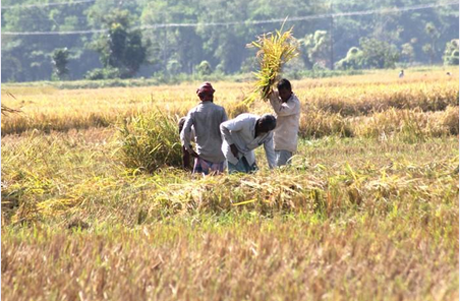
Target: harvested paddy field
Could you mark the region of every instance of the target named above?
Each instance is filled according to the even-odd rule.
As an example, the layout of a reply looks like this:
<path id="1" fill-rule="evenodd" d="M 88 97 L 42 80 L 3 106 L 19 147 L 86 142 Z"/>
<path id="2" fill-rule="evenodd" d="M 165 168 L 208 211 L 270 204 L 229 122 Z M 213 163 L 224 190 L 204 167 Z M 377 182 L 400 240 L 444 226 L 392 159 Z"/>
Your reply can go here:
<path id="1" fill-rule="evenodd" d="M 391 70 L 338 78 L 293 81 L 293 89 L 302 104 L 299 148 L 291 166 L 269 170 L 262 150 L 256 152 L 260 170 L 254 174 L 196 177 L 180 168 L 180 147 L 176 121 L 198 102 L 195 93 L 197 83 L 172 86 L 83 90 L 63 90 L 47 87 L 2 86 L 2 105 L 22 111 L 1 116 L 2 193 L 2 297 L 6 300 L 406 300 L 457 300 L 459 295 L 458 252 L 459 218 L 458 71 L 447 77 L 444 70 L 406 71 L 405 79 L 398 79 Z M 270 105 L 259 100 L 248 106 L 241 103 L 251 90 L 250 84 L 216 82 L 215 102 L 224 107 L 230 118 L 246 111 L 259 114 L 271 112 Z"/>

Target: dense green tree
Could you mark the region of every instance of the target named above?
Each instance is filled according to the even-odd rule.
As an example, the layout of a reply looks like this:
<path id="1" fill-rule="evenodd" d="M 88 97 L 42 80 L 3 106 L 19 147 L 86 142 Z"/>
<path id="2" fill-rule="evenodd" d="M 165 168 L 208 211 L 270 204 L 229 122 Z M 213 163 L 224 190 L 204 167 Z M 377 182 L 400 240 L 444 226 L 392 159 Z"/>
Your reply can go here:
<path id="1" fill-rule="evenodd" d="M 340 58 L 347 59 L 350 48 L 357 45 L 365 52 L 359 41 L 363 38 L 379 40 L 400 49 L 401 61 L 405 63 L 440 63 L 443 56 L 441 46 L 458 37 L 459 16 L 458 5 L 412 10 L 388 11 L 387 8 L 399 8 L 429 3 L 424 0 L 396 0 L 364 1 L 346 0 L 321 2 L 310 0 L 301 1 L 295 0 L 276 1 L 272 0 L 180 0 L 100 0 L 84 3 L 70 1 L 63 5 L 55 5 L 26 8 L 25 4 L 47 4 L 46 0 L 2 0 L 2 7 L 15 6 L 15 8 L 2 9 L 2 81 L 29 81 L 50 79 L 53 72 L 51 56 L 56 47 L 70 49 L 68 68 L 73 71 L 67 76 L 71 79 L 82 78 L 88 71 L 101 67 L 107 69 L 93 72 L 96 77 L 101 76 L 150 76 L 157 74 L 170 75 L 196 72 L 196 66 L 206 59 L 216 72 L 229 73 L 252 71 L 251 58 L 255 57 L 255 50 L 245 47 L 259 35 L 279 29 L 284 18 L 290 16 L 284 27 L 294 26 L 294 36 L 303 39 L 320 31 L 326 31 L 328 36 L 318 37 L 310 49 L 310 57 L 307 49 L 302 49 L 302 60 L 296 63 L 296 69 L 311 68 L 315 65 L 329 66 L 331 60 L 338 62 Z M 6 35 L 7 32 L 36 32 L 85 31 L 79 34 L 45 35 Z M 108 24 L 114 11 L 129 11 L 128 23 Z M 329 13 L 369 11 L 373 10 L 370 14 L 328 17 Z M 95 49 L 95 42 L 104 40 L 106 45 Z M 377 60 L 366 60 L 373 63 L 373 67 L 380 68 Z M 294 20 L 298 17 L 310 17 L 319 16 L 318 18 Z M 341 62 L 356 62 L 355 58 Z M 100 30 L 107 30 L 101 36 Z M 367 52 L 372 57 L 372 51 Z"/>
<path id="2" fill-rule="evenodd" d="M 174 27 L 160 26 L 156 27 L 157 24 L 177 24 L 181 23 L 196 24 L 199 11 L 199 6 L 200 2 L 196 0 L 191 0 L 184 4 L 184 1 L 174 0 L 166 1 L 165 0 L 148 2 L 142 12 L 140 19 L 141 25 L 148 29 L 143 32 L 144 37 L 154 41 L 156 51 L 150 53 L 150 60 L 154 61 L 153 67 L 155 71 L 161 70 L 169 72 L 168 66 L 172 64 L 179 68 L 173 72 L 177 73 L 181 72 L 188 73 L 192 73 L 195 66 L 201 62 L 204 58 L 202 37 L 196 33 L 196 28 L 192 26 L 188 27 Z"/>
<path id="3" fill-rule="evenodd" d="M 369 39 L 364 37 L 360 42 L 360 47 L 362 51 L 362 67 L 367 68 L 375 68 L 379 69 L 386 68 L 395 68 L 395 64 L 399 59 L 399 52 L 395 46 L 383 41 L 378 40 L 373 38 Z"/>
<path id="4" fill-rule="evenodd" d="M 210 63 L 206 61 L 202 61 L 196 68 L 197 72 L 201 75 L 210 75 L 212 73 L 212 69 Z"/>
<path id="5" fill-rule="evenodd" d="M 141 30 L 130 30 L 130 14 L 128 10 L 122 10 L 116 9 L 102 19 L 109 33 L 101 36 L 94 46 L 94 48 L 101 56 L 101 61 L 104 67 L 109 68 L 114 68 L 119 70 L 122 77 L 130 77 L 134 76 L 142 64 L 146 62 L 148 45 L 143 45 Z"/>
<path id="6" fill-rule="evenodd" d="M 430 22 L 426 24 L 425 29 L 426 34 L 428 35 L 430 39 L 430 43 L 425 44 L 423 47 L 423 51 L 428 55 L 429 55 L 430 60 L 430 64 L 432 64 L 435 60 L 436 56 L 438 52 L 437 43 L 440 36 L 440 34 L 436 27 L 435 27 L 434 23 Z"/>
<path id="7" fill-rule="evenodd" d="M 355 69 L 359 69 L 363 68 L 363 62 L 364 64 L 363 55 L 363 51 L 356 47 L 351 47 L 347 53 L 346 57 L 336 63 L 335 66 L 336 69 L 344 70 Z"/>
<path id="8" fill-rule="evenodd" d="M 1 40 L 1 47 L 2 51 L 1 60 L 1 67 L 2 81 L 23 81 L 23 69 L 25 67 L 22 61 L 21 63 L 20 57 L 16 55 L 19 51 L 22 46 L 21 43 L 22 41 L 11 36 L 4 36 Z"/>
<path id="9" fill-rule="evenodd" d="M 33 0 L 26 1 L 22 0 L 2 0 L 2 77 L 4 81 L 12 80 L 21 81 L 46 80 L 51 78 L 53 71 L 51 56 L 54 49 L 67 47 L 73 51 L 72 55 L 83 56 L 83 60 L 76 61 L 72 60 L 68 65 L 72 70 L 72 76 L 79 77 L 97 62 L 89 51 L 84 50 L 84 41 L 89 35 L 44 35 L 8 36 L 3 33 L 8 32 L 45 32 L 83 30 L 88 29 L 84 12 L 92 3 L 71 4 L 60 6 L 38 7 L 22 7 L 26 4 L 44 4 L 43 1 Z M 6 9 L 6 6 L 15 7 Z M 9 67 L 14 66 L 14 70 Z"/>
<path id="10" fill-rule="evenodd" d="M 445 65 L 459 65 L 459 39 L 454 39 L 446 43 L 446 47 L 445 47 L 443 59 Z"/>
<path id="11" fill-rule="evenodd" d="M 413 63 L 415 56 L 414 48 L 411 43 L 406 43 L 402 45 L 401 56 L 401 60 L 404 62 L 409 63 Z"/>
<path id="12" fill-rule="evenodd" d="M 211 27 L 207 26 L 198 26 L 197 33 L 201 35 L 203 39 L 203 48 L 205 55 L 204 59 L 208 61 L 213 65 L 220 64 L 225 73 L 234 73 L 239 71 L 242 63 L 245 59 L 250 51 L 245 46 L 253 40 L 247 37 L 248 27 L 242 24 L 235 24 L 235 25 Z M 248 6 L 251 1 L 241 0 L 230 0 L 226 1 L 222 0 L 212 1 L 208 0 L 201 2 L 201 12 L 198 16 L 198 21 L 202 23 L 219 23 L 240 22 L 244 20 L 248 20 L 251 12 Z"/>
<path id="13" fill-rule="evenodd" d="M 302 57 L 304 61 L 306 66 L 311 68 L 315 65 L 320 66 L 326 68 L 330 66 L 330 36 L 327 31 L 322 30 L 318 30 L 311 34 L 307 35 L 304 39 L 300 40 L 301 50 Z"/>
<path id="14" fill-rule="evenodd" d="M 65 79 L 69 72 L 67 65 L 69 61 L 69 52 L 67 48 L 58 48 L 53 51 L 52 57 L 52 61 L 54 69 L 54 75 L 57 79 L 61 80 Z"/>
<path id="15" fill-rule="evenodd" d="M 169 58 L 166 69 L 169 75 L 170 74 L 174 74 L 172 75 L 179 74 L 182 68 L 180 61 L 176 59 L 172 58 L 170 60 Z"/>

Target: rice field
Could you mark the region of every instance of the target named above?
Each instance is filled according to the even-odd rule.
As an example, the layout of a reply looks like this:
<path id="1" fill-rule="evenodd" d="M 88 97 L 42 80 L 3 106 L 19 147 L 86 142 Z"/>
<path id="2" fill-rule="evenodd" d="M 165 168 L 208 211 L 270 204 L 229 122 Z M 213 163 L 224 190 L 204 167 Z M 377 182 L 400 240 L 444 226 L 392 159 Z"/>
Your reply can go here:
<path id="1" fill-rule="evenodd" d="M 197 103 L 196 83 L 173 86 L 63 90 L 47 87 L 2 86 L 2 104 L 22 112 L 5 114 L 1 119 L 2 191 L 2 296 L 4 300 L 459 300 L 459 164 L 458 117 L 459 81 L 457 68 L 451 77 L 443 70 L 406 71 L 406 77 L 400 80 L 394 71 L 376 71 L 362 75 L 323 79 L 292 81 L 293 89 L 302 103 L 299 149 L 292 166 L 269 171 L 262 150 L 256 152 L 260 170 L 254 175 L 225 175 L 205 178 L 194 176 L 178 168 L 180 152 L 175 122 Z M 252 91 L 252 84 L 216 82 L 215 102 L 225 107 L 230 117 L 245 112 L 265 113 L 271 111 L 268 103 L 258 100 L 247 106 L 242 102 Z"/>

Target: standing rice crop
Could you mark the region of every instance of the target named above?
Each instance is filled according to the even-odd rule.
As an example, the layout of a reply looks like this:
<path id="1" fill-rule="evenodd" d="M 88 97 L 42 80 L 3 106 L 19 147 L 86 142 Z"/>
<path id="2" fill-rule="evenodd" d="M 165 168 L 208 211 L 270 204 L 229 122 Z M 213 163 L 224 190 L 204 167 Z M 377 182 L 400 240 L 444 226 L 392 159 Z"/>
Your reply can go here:
<path id="1" fill-rule="evenodd" d="M 149 172 L 153 172 L 160 168 L 168 166 L 181 167 L 181 145 L 179 139 L 177 128 L 177 118 L 173 116 L 168 116 L 158 111 L 155 111 L 150 114 L 138 116 L 129 121 L 125 121 L 123 125 L 119 130 L 121 147 L 120 146 L 121 160 L 126 167 Z"/>
<path id="2" fill-rule="evenodd" d="M 440 120 L 442 125 L 447 128 L 451 135 L 458 135 L 459 133 L 459 107 L 457 106 L 448 106 L 446 110 L 445 111 L 444 115 Z"/>

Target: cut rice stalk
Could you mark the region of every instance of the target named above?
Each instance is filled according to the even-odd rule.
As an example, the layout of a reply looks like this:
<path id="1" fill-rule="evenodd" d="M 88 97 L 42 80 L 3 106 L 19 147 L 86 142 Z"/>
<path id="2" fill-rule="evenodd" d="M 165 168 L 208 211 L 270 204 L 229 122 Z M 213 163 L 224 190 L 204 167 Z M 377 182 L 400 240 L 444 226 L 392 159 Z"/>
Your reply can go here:
<path id="1" fill-rule="evenodd" d="M 255 90 L 243 101 L 248 105 L 252 104 L 259 97 L 266 101 L 273 87 L 280 79 L 283 66 L 292 59 L 299 55 L 298 44 L 292 34 L 293 26 L 288 30 L 283 32 L 284 22 L 280 30 L 276 30 L 275 33 L 270 33 L 259 36 L 257 41 L 252 42 L 248 47 L 255 47 L 259 49 L 257 56 L 260 68 L 260 70 L 254 74 L 258 80 L 255 85 Z"/>

